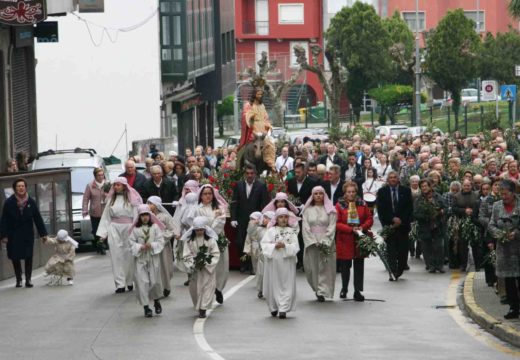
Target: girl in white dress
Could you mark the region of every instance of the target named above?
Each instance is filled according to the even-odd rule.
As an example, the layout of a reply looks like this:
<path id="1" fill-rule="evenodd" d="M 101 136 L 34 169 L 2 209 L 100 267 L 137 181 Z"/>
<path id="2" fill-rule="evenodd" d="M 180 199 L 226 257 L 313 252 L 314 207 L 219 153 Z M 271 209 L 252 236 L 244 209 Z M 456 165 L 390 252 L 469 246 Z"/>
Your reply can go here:
<path id="1" fill-rule="evenodd" d="M 164 247 L 163 251 L 161 253 L 161 278 L 163 289 L 163 296 L 168 297 L 171 292 L 171 280 L 173 276 L 174 268 L 174 261 L 172 244 L 173 240 L 174 225 L 173 218 L 167 210 L 163 207 L 161 198 L 157 196 L 152 196 L 148 198 L 147 203 L 154 215 L 164 224 L 165 228 L 163 229 Z"/>
<path id="2" fill-rule="evenodd" d="M 261 251 L 260 242 L 258 238 L 258 231 L 263 222 L 263 217 L 262 213 L 257 211 L 258 212 L 253 212 L 250 216 L 250 221 L 248 225 L 246 238 L 244 245 L 243 253 L 250 257 L 253 268 L 257 282 L 258 298 L 262 298 L 263 296 L 262 292 L 261 285 L 258 287 L 259 278 L 263 277 L 258 268 Z"/>
<path id="3" fill-rule="evenodd" d="M 229 262 L 228 241 L 224 233 L 224 228 L 226 221 L 226 215 L 228 211 L 228 204 L 213 186 L 207 184 L 200 187 L 198 199 L 199 207 L 195 216 L 202 216 L 206 217 L 208 226 L 211 227 L 218 236 L 218 243 L 220 255 L 216 270 L 216 288 L 215 290 L 216 300 L 219 304 L 223 304 L 223 296 L 222 292 L 227 282 L 229 275 Z"/>
<path id="4" fill-rule="evenodd" d="M 107 202 L 96 234 L 103 240 L 107 240 L 110 248 L 110 256 L 116 289 L 115 293 L 125 293 L 125 285 L 129 291 L 133 291 L 134 265 L 134 261 L 128 240 L 130 228 L 137 213 L 137 207 L 142 204 L 142 200 L 138 192 L 129 185 L 126 178 L 122 177 L 117 177 L 113 182 L 112 187 L 106 197 Z"/>
<path id="5" fill-rule="evenodd" d="M 262 250 L 264 257 L 264 268 L 263 291 L 270 312 L 273 317 L 278 315 L 280 319 L 285 319 L 287 312 L 294 310 L 296 297 L 296 270 L 297 254 L 299 250 L 297 230 L 291 226 L 299 221 L 296 216 L 285 208 L 279 208 L 276 211 L 269 228 L 263 237 L 261 244 Z"/>
<path id="6" fill-rule="evenodd" d="M 212 303 L 215 295 L 216 283 L 216 269 L 219 259 L 220 253 L 217 242 L 218 235 L 208 226 L 206 217 L 196 217 L 193 221 L 193 226 L 182 236 L 181 240 L 185 243 L 183 249 L 183 260 L 187 269 L 191 274 L 189 286 L 190 293 L 195 309 L 199 311 L 199 318 L 205 318 L 207 309 L 211 308 Z"/>
<path id="7" fill-rule="evenodd" d="M 149 307 L 150 298 L 154 300 L 154 308 L 156 314 L 162 314 L 162 308 L 159 299 L 163 294 L 163 290 L 161 276 L 161 253 L 164 247 L 164 241 L 162 231 L 165 227 L 153 213 L 148 205 L 140 205 L 138 208 L 138 214 L 131 229 L 129 240 L 132 254 L 135 258 L 135 275 L 136 295 L 139 302 L 144 309 L 144 313 L 145 317 L 152 317 L 152 311 Z"/>
<path id="8" fill-rule="evenodd" d="M 302 232 L 305 249 L 304 252 L 304 267 L 308 283 L 314 291 L 319 302 L 324 302 L 326 298 L 333 298 L 336 275 L 336 261 L 335 238 L 337 214 L 334 205 L 327 195 L 324 188 L 320 186 L 313 187 L 311 196 L 306 203 L 302 213 Z"/>

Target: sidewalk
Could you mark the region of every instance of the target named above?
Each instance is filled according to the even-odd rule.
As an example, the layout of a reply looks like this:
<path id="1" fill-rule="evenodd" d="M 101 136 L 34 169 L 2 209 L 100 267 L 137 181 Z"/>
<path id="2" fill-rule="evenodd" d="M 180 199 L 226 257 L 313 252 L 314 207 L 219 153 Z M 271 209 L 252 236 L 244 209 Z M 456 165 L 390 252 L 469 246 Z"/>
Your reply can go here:
<path id="1" fill-rule="evenodd" d="M 505 320 L 503 316 L 508 312 L 510 306 L 500 304 L 499 298 L 495 293 L 495 289 L 487 286 L 483 271 L 479 272 L 469 272 L 465 280 L 463 295 L 464 303 L 470 317 L 477 323 L 487 331 L 504 341 L 520 347 L 520 320 Z"/>

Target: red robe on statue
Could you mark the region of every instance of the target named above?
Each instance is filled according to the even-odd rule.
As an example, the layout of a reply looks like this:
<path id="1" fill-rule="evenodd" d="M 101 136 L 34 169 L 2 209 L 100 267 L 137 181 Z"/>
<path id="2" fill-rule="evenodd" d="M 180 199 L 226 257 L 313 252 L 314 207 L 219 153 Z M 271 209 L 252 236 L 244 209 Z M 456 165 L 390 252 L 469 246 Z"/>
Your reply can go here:
<path id="1" fill-rule="evenodd" d="M 249 101 L 244 104 L 241 119 L 241 136 L 239 145 L 237 150 L 239 150 L 245 145 L 250 142 L 254 140 L 254 135 L 252 130 L 248 125 L 246 117 L 246 115 L 249 111 L 252 105 L 251 105 Z"/>

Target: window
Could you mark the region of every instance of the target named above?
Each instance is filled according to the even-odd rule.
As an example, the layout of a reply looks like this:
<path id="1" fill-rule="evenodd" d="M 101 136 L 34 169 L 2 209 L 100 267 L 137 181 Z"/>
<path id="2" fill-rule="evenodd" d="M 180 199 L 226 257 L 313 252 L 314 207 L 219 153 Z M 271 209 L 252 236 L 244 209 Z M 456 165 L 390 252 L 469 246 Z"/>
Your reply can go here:
<path id="1" fill-rule="evenodd" d="M 403 19 L 408 25 L 411 30 L 415 32 L 417 30 L 416 27 L 416 13 L 414 12 L 404 12 L 402 13 Z M 419 27 L 418 31 L 424 31 L 425 29 L 425 13 L 423 12 L 419 12 Z"/>
<path id="2" fill-rule="evenodd" d="M 483 11 L 478 11 L 478 20 L 477 17 L 477 11 L 464 11 L 464 15 L 475 23 L 475 31 L 480 32 L 485 32 L 485 12 Z"/>
<path id="3" fill-rule="evenodd" d="M 298 67 L 299 65 L 296 60 L 297 60 L 295 55 L 294 52 L 294 47 L 297 45 L 302 46 L 305 50 L 305 54 L 307 58 L 307 59 L 310 63 L 309 54 L 309 47 L 307 42 L 290 42 L 290 47 L 289 51 L 290 55 L 291 67 Z"/>
<path id="4" fill-rule="evenodd" d="M 304 24 L 304 4 L 289 3 L 291 4 L 279 4 L 278 15 L 279 16 L 278 23 L 281 24 Z"/>
<path id="5" fill-rule="evenodd" d="M 255 42 L 255 59 L 256 71 L 259 71 L 259 67 L 257 63 L 262 57 L 262 52 L 266 52 L 267 54 L 267 58 L 269 58 L 269 43 L 267 42 L 262 41 L 259 41 Z"/>

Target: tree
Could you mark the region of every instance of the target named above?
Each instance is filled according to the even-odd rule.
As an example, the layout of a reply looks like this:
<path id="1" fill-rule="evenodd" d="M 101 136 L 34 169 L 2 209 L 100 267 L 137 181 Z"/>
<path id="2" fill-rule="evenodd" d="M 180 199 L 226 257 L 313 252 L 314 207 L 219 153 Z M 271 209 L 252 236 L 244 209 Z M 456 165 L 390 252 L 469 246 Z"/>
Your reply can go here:
<path id="1" fill-rule="evenodd" d="M 498 33 L 495 38 L 491 33 L 487 34 L 483 42 L 481 52 L 479 58 L 479 71 L 481 78 L 497 80 L 501 84 L 520 84 L 519 78 L 515 76 L 514 68 L 518 63 L 518 54 L 520 54 L 520 33 L 514 29 L 510 29 L 510 31 L 505 33 Z"/>
<path id="2" fill-rule="evenodd" d="M 249 76 L 251 85 L 256 88 L 259 83 L 263 87 L 267 88 L 266 95 L 270 98 L 274 105 L 275 119 L 271 119 L 274 126 L 283 127 L 283 105 L 282 98 L 293 84 L 295 84 L 301 73 L 302 69 L 300 68 L 292 73 L 290 78 L 285 81 L 280 81 L 272 82 L 267 80 L 267 75 L 275 70 L 277 66 L 277 60 L 268 60 L 267 53 L 263 51 L 260 59 L 257 63 L 259 70 L 258 72 L 254 69 L 250 67 L 245 70 L 245 73 Z"/>
<path id="3" fill-rule="evenodd" d="M 520 18 L 520 0 L 510 0 L 510 2 L 508 6 L 508 9 L 511 15 L 516 18 Z"/>
<path id="4" fill-rule="evenodd" d="M 389 49 L 390 55 L 393 61 L 393 72 L 395 75 L 389 82 L 404 84 L 412 84 L 414 80 L 414 67 L 415 63 L 414 46 L 414 35 L 397 10 L 392 16 L 383 20 L 383 26 L 390 36 L 391 45 Z"/>
<path id="5" fill-rule="evenodd" d="M 368 94 L 377 101 L 381 108 L 381 118 L 384 119 L 386 115 L 391 120 L 391 124 L 395 124 L 395 115 L 401 110 L 402 106 L 413 104 L 414 90 L 412 86 L 404 85 L 387 85 L 382 87 L 376 88 L 369 90 Z M 380 124 L 384 126 L 384 123 Z"/>
<path id="6" fill-rule="evenodd" d="M 455 117 L 455 129 L 458 129 L 458 116 L 461 100 L 461 96 L 460 92 L 467 82 L 476 77 L 477 69 L 477 56 L 479 52 L 480 44 L 480 38 L 475 31 L 475 23 L 466 17 L 462 9 L 459 9 L 449 12 L 439 23 L 432 35 L 427 39 L 427 53 L 425 65 L 425 69 L 428 75 L 442 88 L 450 92 L 453 100 L 453 110 Z"/>
<path id="7" fill-rule="evenodd" d="M 298 63 L 302 69 L 316 74 L 331 105 L 330 113 L 332 128 L 340 128 L 339 116 L 340 112 L 340 101 L 347 78 L 346 70 L 341 65 L 337 52 L 330 48 L 324 52 L 330 67 L 330 76 L 327 75 L 323 65 L 318 62 L 323 49 L 318 44 L 311 44 L 310 49 L 312 56 L 312 65 L 309 64 L 303 47 L 299 45 L 294 46 L 294 52 Z"/>
<path id="8" fill-rule="evenodd" d="M 357 1 L 352 7 L 345 7 L 335 15 L 326 34 L 328 48 L 338 52 L 340 58 L 348 73 L 348 78 L 346 84 L 347 95 L 352 105 L 356 119 L 358 121 L 365 91 L 385 82 L 389 79 L 392 72 L 389 50 L 391 43 L 390 36 L 383 26 L 382 21 L 372 6 Z"/>
<path id="9" fill-rule="evenodd" d="M 217 120 L 219 128 L 219 135 L 221 138 L 224 134 L 224 130 L 223 117 L 225 116 L 234 115 L 234 97 L 232 96 L 228 96 L 223 99 L 221 103 L 217 105 Z"/>

